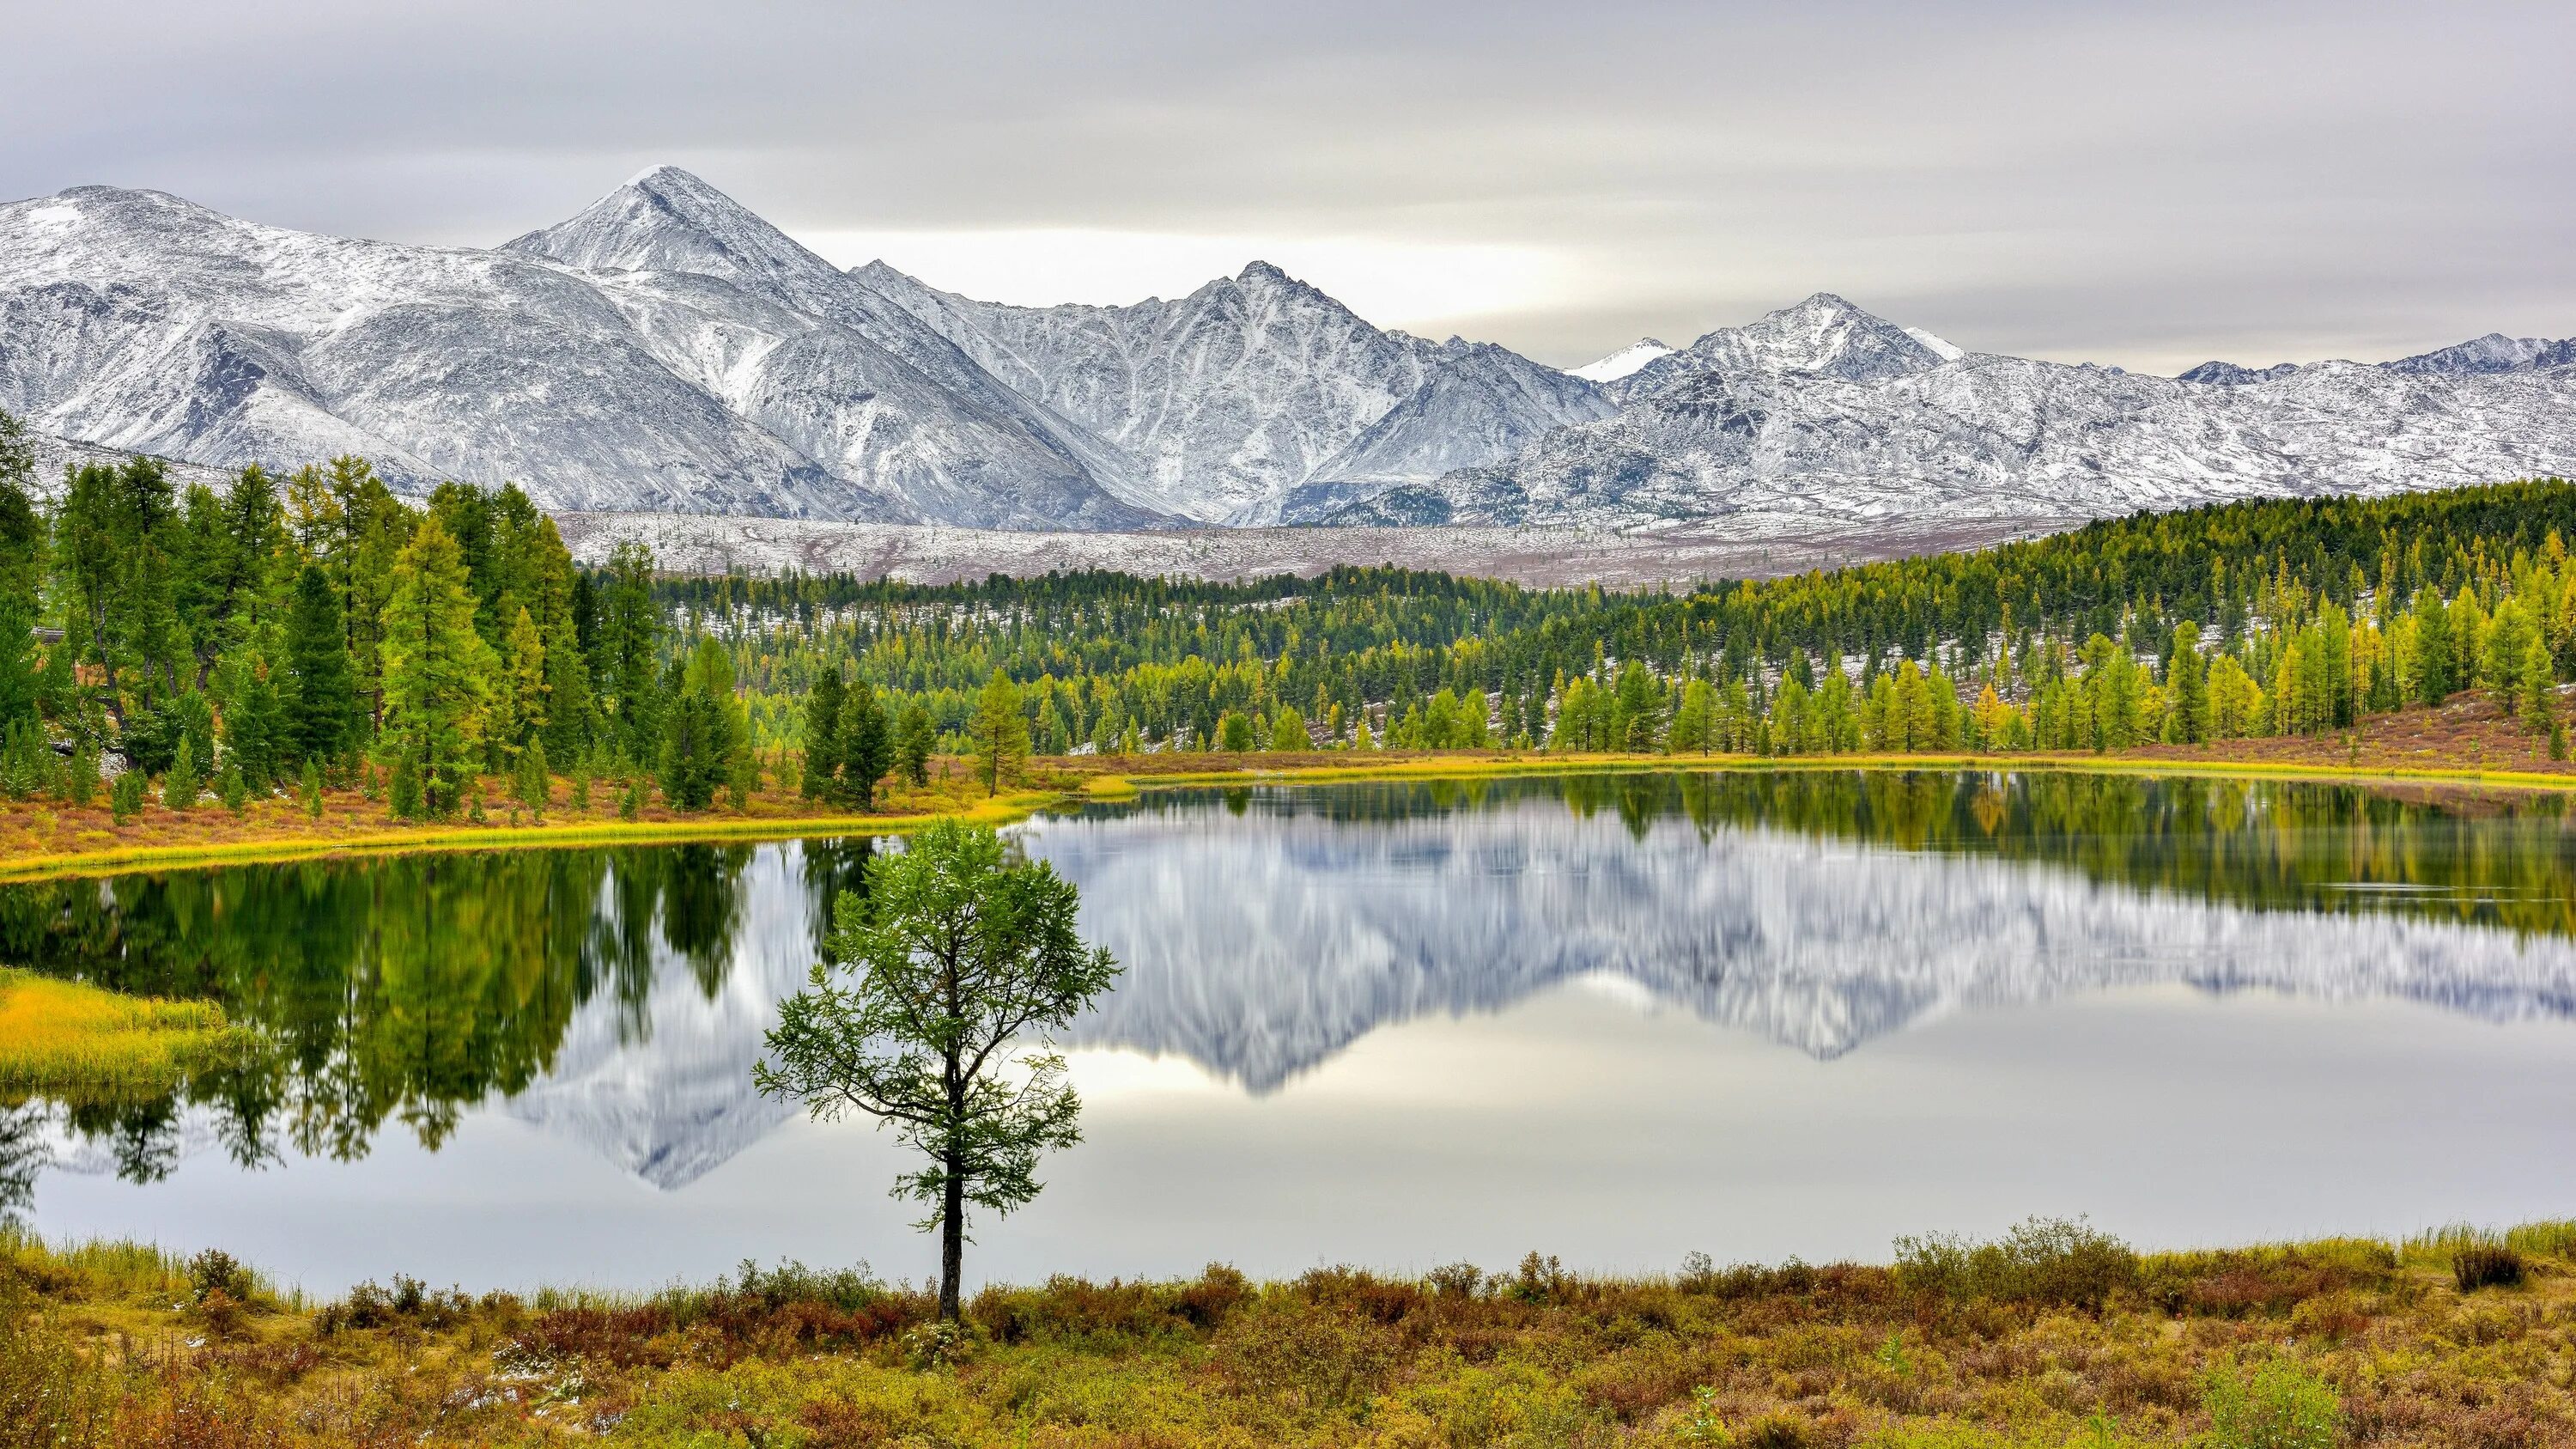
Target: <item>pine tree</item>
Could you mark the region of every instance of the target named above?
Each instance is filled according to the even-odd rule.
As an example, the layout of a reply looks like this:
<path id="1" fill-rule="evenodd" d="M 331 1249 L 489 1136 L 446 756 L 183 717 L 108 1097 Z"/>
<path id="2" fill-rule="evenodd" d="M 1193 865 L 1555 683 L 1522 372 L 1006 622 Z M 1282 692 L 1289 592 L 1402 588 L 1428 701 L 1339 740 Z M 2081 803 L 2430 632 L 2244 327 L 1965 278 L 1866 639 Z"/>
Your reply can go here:
<path id="1" fill-rule="evenodd" d="M 145 778 L 140 768 L 128 768 L 117 776 L 110 793 L 111 813 L 114 823 L 121 826 L 130 823 L 140 815 L 145 801 Z"/>
<path id="2" fill-rule="evenodd" d="M 835 798 L 842 758 L 842 723 L 845 689 L 840 669 L 835 665 L 820 672 L 806 698 L 801 792 L 807 800 L 825 800 Z"/>
<path id="3" fill-rule="evenodd" d="M 996 667 L 978 695 L 968 730 L 978 768 L 990 795 L 998 793 L 998 784 L 1005 778 L 1016 778 L 1030 751 L 1028 726 L 1020 704 L 1019 692 L 1004 672 Z"/>
<path id="4" fill-rule="evenodd" d="M 2173 636 L 2173 661 L 2168 670 L 2168 704 L 2164 737 L 2171 742 L 2193 744 L 2204 743 L 2210 736 L 2209 699 L 2206 665 L 2198 651 L 2199 624 L 2187 621 L 2177 626 Z"/>
<path id="5" fill-rule="evenodd" d="M 288 625 L 286 657 L 289 683 L 284 695 L 294 757 L 311 762 L 337 758 L 357 719 L 355 681 L 346 641 L 346 622 L 339 597 L 322 567 L 310 564 L 300 572 Z"/>
<path id="6" fill-rule="evenodd" d="M 547 679 L 545 647 L 530 611 L 521 606 L 511 620 L 502 653 L 503 668 L 495 700 L 500 749 L 505 758 L 521 753 L 545 730 L 547 722 Z"/>
<path id="7" fill-rule="evenodd" d="M 2514 672 L 2514 690 L 2522 723 L 2535 734 L 2546 734 L 2555 720 L 2555 674 L 2552 657 L 2542 636 L 2532 631 L 2523 641 L 2519 666 Z"/>
<path id="8" fill-rule="evenodd" d="M 2442 705 L 2454 688 L 2453 658 L 2454 648 L 2450 635 L 2448 613 L 2438 592 L 2427 590 L 2417 610 L 2413 669 L 2418 701 L 2431 706 Z"/>
<path id="9" fill-rule="evenodd" d="M 521 751 L 515 772 L 514 787 L 515 797 L 528 808 L 537 820 L 543 821 L 550 795 L 550 774 L 544 739 L 540 736 L 531 739 L 526 748 Z"/>
<path id="10" fill-rule="evenodd" d="M 1273 719 L 1270 749 L 1276 752 L 1302 752 L 1314 748 L 1303 714 L 1295 706 L 1282 706 Z"/>
<path id="11" fill-rule="evenodd" d="M 491 651 L 474 625 L 475 606 L 461 549 L 435 517 L 425 519 L 395 563 L 381 646 L 385 715 L 380 751 L 398 767 L 408 761 L 420 791 L 420 806 L 433 815 L 447 815 L 465 800 L 481 758 L 495 668 Z"/>
<path id="12" fill-rule="evenodd" d="M 74 808 L 87 809 L 95 798 L 101 783 L 100 761 L 97 748 L 86 737 L 76 736 L 71 753 L 66 763 L 62 785 L 63 797 Z"/>
<path id="13" fill-rule="evenodd" d="M 850 687 L 842 709 L 843 733 L 841 744 L 841 787 L 849 803 L 862 810 L 873 808 L 875 787 L 895 763 L 897 752 L 892 726 L 873 689 L 863 680 Z"/>
<path id="14" fill-rule="evenodd" d="M 906 706 L 896 732 L 895 755 L 899 768 L 908 782 L 916 788 L 926 785 L 928 776 L 928 764 L 937 745 L 937 729 L 928 708 L 917 699 Z"/>
<path id="15" fill-rule="evenodd" d="M 172 763 L 163 778 L 162 801 L 165 808 L 175 811 L 186 811 L 194 805 L 201 791 L 194 739 L 182 733 Z"/>
<path id="16" fill-rule="evenodd" d="M 737 751 L 749 748 L 734 695 L 731 661 L 717 640 L 702 637 L 691 653 L 666 704 L 658 777 L 662 794 L 672 808 L 684 811 L 703 810 L 735 775 Z"/>

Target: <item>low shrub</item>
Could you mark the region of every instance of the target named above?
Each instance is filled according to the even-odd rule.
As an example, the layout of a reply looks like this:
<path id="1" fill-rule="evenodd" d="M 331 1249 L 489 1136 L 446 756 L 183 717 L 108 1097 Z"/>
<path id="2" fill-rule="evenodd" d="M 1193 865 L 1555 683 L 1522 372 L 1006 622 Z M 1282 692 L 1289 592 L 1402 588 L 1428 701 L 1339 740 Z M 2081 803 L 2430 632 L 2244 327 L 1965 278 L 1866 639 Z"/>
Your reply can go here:
<path id="1" fill-rule="evenodd" d="M 2056 1304 L 2099 1311 L 2115 1293 L 2137 1287 L 2141 1260 L 2126 1244 L 2083 1221 L 2033 1217 L 1992 1242 L 1978 1242 L 1946 1233 L 1896 1239 L 1898 1283 L 1912 1293 L 1960 1302 L 1979 1300 Z"/>
<path id="2" fill-rule="evenodd" d="M 2332 1449 L 2340 1440 L 2343 1419 L 2340 1398 L 2331 1386 L 2293 1362 L 2278 1360 L 2257 1367 L 2250 1375 L 2226 1368 L 2211 1374 L 2205 1384 L 2204 1403 L 2211 1420 L 2210 1446 L 2214 1449 Z"/>
<path id="3" fill-rule="evenodd" d="M 42 1312 L 16 1271 L 0 1264 L 0 1442 L 83 1449 L 115 1443 L 111 1416 L 118 1397 L 113 1377 L 81 1353 L 50 1317 Z"/>
<path id="4" fill-rule="evenodd" d="M 2450 1266 L 2460 1292 L 2468 1293 L 2489 1287 L 2518 1287 L 2525 1279 L 2525 1266 L 2522 1256 L 2513 1249 L 2500 1243 L 2463 1245 L 2453 1253 Z"/>

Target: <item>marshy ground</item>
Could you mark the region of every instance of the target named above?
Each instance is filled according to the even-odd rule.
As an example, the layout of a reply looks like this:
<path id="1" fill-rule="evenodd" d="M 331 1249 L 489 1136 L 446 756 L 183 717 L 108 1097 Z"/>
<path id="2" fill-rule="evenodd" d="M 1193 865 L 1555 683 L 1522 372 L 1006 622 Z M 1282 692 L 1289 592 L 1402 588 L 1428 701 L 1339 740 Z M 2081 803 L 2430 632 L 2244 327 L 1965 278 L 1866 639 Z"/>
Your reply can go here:
<path id="1" fill-rule="evenodd" d="M 1189 1280 L 989 1288 L 971 1300 L 962 1334 L 936 1329 L 928 1295 L 857 1272 L 751 1269 L 712 1287 L 630 1296 L 440 1292 L 403 1277 L 322 1303 L 284 1295 L 220 1253 L 185 1261 L 132 1244 L 51 1248 L 19 1235 L 0 1244 L 0 1443 L 121 1446 L 642 1444 L 703 1446 L 1714 1445 L 1967 1449 L 1971 1446 L 2531 1446 L 2576 1442 L 2576 1224 L 2143 1256 L 2078 1224 L 2034 1222 L 1993 1243 L 1905 1240 L 1895 1264 L 1711 1268 L 1651 1279 L 1589 1278 L 1536 1255 L 1501 1273 L 1457 1265 L 1414 1279 L 1340 1268 L 1261 1285 L 1219 1266 Z"/>

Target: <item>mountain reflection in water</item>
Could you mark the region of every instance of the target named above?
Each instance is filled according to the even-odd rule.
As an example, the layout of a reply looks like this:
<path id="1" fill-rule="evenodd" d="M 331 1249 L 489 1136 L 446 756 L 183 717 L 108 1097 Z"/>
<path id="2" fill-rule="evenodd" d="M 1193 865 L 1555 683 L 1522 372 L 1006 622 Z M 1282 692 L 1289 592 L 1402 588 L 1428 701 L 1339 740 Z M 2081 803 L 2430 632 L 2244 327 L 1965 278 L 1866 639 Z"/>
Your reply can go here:
<path id="1" fill-rule="evenodd" d="M 1128 968 L 1117 990 L 1069 1033 L 1075 1045 L 1179 1057 L 1253 1095 L 1275 1093 L 1378 1028 L 1429 1015 L 1495 1012 L 1579 978 L 1630 982 L 1632 995 L 1829 1060 L 1942 1013 L 2157 982 L 2328 999 L 2397 998 L 2497 1021 L 2576 1014 L 2576 853 L 2561 799 L 2486 795 L 2408 802 L 2341 786 L 2053 775 L 1815 773 L 1603 776 L 1164 793 L 1030 822 L 1018 837 L 1082 887 L 1085 930 Z M 0 959 L 137 992 L 213 998 L 258 1034 L 260 1050 L 158 1102 L 30 1103 L 0 1115 L 0 1208 L 25 1200 L 44 1164 L 150 1182 L 207 1148 L 252 1169 L 300 1158 L 361 1159 L 391 1126 L 436 1149 L 470 1112 L 494 1111 L 579 1141 L 647 1183 L 674 1189 L 706 1175 L 793 1115 L 752 1093 L 748 1074 L 778 998 L 802 985 L 832 897 L 860 882 L 875 842 L 577 849 L 305 862 L 0 888 Z"/>

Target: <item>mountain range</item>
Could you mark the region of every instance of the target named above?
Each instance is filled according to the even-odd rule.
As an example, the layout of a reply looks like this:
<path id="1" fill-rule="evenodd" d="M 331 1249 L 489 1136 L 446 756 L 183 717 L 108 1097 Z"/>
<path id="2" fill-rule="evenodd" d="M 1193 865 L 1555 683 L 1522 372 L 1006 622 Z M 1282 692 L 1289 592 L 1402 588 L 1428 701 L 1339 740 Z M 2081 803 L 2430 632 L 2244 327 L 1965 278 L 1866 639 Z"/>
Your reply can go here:
<path id="1" fill-rule="evenodd" d="M 50 458 L 126 449 L 219 468 L 364 453 L 399 487 L 518 480 L 549 510 L 734 515 L 1022 530 L 1122 530 L 1274 524 L 1542 524 L 1767 535 L 1943 524 L 2041 524 L 2260 494 L 2387 491 L 2576 470 L 2576 342 L 2490 336 L 2386 364 L 2204 365 L 2174 379 L 1967 351 L 1826 293 L 1675 349 L 1650 338 L 1567 372 L 1489 344 L 1374 327 L 1323 292 L 1261 261 L 1179 297 L 1119 306 L 1016 307 L 941 292 L 881 262 L 843 271 L 688 172 L 658 166 L 564 221 L 485 250 L 318 236 L 242 221 L 160 192 L 89 186 L 0 207 L 0 404 L 52 438 Z"/>

